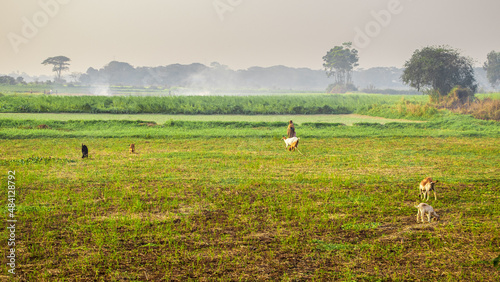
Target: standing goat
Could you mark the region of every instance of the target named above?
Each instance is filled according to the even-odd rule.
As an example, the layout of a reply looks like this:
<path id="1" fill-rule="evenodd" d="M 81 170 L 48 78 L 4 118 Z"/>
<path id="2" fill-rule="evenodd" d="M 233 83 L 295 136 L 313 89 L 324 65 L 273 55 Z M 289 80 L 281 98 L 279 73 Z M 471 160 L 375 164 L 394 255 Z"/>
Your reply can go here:
<path id="1" fill-rule="evenodd" d="M 289 138 L 283 137 L 283 139 L 285 143 L 285 147 L 290 151 L 298 150 L 299 137 L 295 137 Z"/>
<path id="2" fill-rule="evenodd" d="M 439 180 L 434 181 L 433 182 L 431 177 L 428 177 L 421 181 L 420 186 L 420 190 L 419 197 L 423 199 L 429 199 L 430 191 L 433 191 L 435 199 L 436 201 L 437 199 L 437 198 L 435 190 L 435 185 L 438 181 Z"/>
<path id="3" fill-rule="evenodd" d="M 428 222 L 431 223 L 431 216 L 434 216 L 437 222 L 439 220 L 439 216 L 437 214 L 434 210 L 433 207 L 425 203 L 420 203 L 419 205 L 415 206 L 418 210 L 417 215 L 417 224 L 419 221 L 419 215 L 423 224 L 424 222 L 424 216 L 427 212 L 428 218 Z"/>
<path id="4" fill-rule="evenodd" d="M 87 157 L 88 159 L 88 147 L 86 145 L 82 144 L 82 158 L 86 158 Z"/>

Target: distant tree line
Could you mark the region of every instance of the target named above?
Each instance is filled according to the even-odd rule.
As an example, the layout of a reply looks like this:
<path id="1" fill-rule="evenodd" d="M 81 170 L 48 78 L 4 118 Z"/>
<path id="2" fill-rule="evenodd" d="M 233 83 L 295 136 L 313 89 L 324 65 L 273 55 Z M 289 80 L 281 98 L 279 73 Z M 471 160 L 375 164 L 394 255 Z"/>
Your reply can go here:
<path id="1" fill-rule="evenodd" d="M 242 70 L 233 70 L 224 65 L 214 62 L 208 66 L 200 63 L 196 63 L 185 65 L 180 64 L 152 67 L 135 67 L 126 62 L 113 61 L 99 69 L 91 67 L 84 73 L 73 72 L 63 78 L 62 73 L 69 70 L 70 59 L 64 56 L 49 57 L 41 63 L 52 66 L 55 76 L 53 81 L 48 80 L 45 75 L 40 83 L 40 78 L 13 73 L 7 76 L 0 76 L 0 84 L 9 85 L 32 83 L 39 84 L 63 84 L 85 86 L 105 85 L 110 86 L 155 87 L 164 89 L 173 87 L 221 89 L 230 90 L 258 89 L 265 90 L 323 91 L 336 92 L 354 91 L 359 88 L 361 92 L 374 93 L 397 94 L 416 94 L 418 89 L 427 89 L 430 84 L 426 85 L 417 82 L 422 80 L 424 74 L 414 72 L 416 85 L 415 90 L 409 91 L 412 84 L 408 78 L 405 86 L 403 74 L 411 69 L 408 64 L 405 68 L 387 67 L 377 67 L 366 69 L 355 69 L 358 60 L 357 51 L 347 42 L 328 51 L 324 58 L 324 63 L 325 70 L 315 70 L 307 68 L 294 68 L 283 66 L 261 67 L 252 67 Z M 487 61 L 482 68 L 474 68 L 473 72 L 475 81 L 469 85 L 482 91 L 486 88 L 498 86 L 500 81 L 500 53 L 492 51 L 488 54 Z M 444 48 L 444 51 L 431 58 L 436 61 L 442 55 L 446 56 L 458 52 L 450 48 Z M 437 73 L 430 68 L 422 69 L 421 66 L 416 68 L 429 73 L 428 77 L 435 78 Z M 444 83 L 447 89 L 451 89 L 456 81 L 451 80 Z M 427 50 L 433 47 L 415 51 L 417 55 Z M 458 77 L 468 72 L 470 68 L 466 71 L 457 73 Z M 461 61 L 467 65 L 467 58 Z M 441 92 L 449 90 L 442 88 Z M 431 67 L 438 64 L 430 64 Z"/>
<path id="2" fill-rule="evenodd" d="M 12 85 L 21 84 L 26 84 L 23 77 L 19 77 L 15 78 L 10 76 L 0 76 L 0 84 Z"/>
<path id="3" fill-rule="evenodd" d="M 221 64 L 213 63 L 209 66 L 198 63 L 186 65 L 176 64 L 154 67 L 135 67 L 125 62 L 113 61 L 99 69 L 90 67 L 85 73 L 78 75 L 78 83 L 82 85 L 107 85 L 148 87 L 152 86 L 165 88 L 180 87 L 195 87 L 217 89 L 249 89 L 302 90 L 325 91 L 328 85 L 335 87 L 335 85 L 323 70 L 314 70 L 307 68 L 293 68 L 284 66 L 262 67 L 253 67 L 243 70 L 233 70 Z M 367 69 L 350 70 L 351 74 L 345 76 L 350 76 L 348 85 L 356 84 L 360 91 L 371 93 L 406 94 L 414 94 L 419 92 L 415 90 L 409 91 L 408 86 L 404 85 L 401 79 L 404 69 L 393 67 L 375 67 Z M 487 88 L 489 84 L 483 67 L 474 69 L 478 84 L 483 88 Z M 349 86 L 348 91 L 356 90 Z"/>
<path id="4" fill-rule="evenodd" d="M 317 90 L 323 90 L 328 82 L 324 73 L 306 68 L 291 68 L 283 66 L 275 66 L 266 68 L 260 67 L 253 67 L 243 70 L 233 70 L 218 63 L 213 63 L 209 66 L 198 63 L 186 65 L 176 64 L 154 67 L 135 67 L 125 62 L 112 61 L 100 69 L 90 68 L 83 74 L 79 75 L 79 82 L 84 85 L 103 85 L 101 84 L 132 86 L 154 86 L 170 88 L 175 87 L 198 87 L 231 89 L 232 88 L 248 88 L 257 89 L 261 88 L 274 89 Z"/>

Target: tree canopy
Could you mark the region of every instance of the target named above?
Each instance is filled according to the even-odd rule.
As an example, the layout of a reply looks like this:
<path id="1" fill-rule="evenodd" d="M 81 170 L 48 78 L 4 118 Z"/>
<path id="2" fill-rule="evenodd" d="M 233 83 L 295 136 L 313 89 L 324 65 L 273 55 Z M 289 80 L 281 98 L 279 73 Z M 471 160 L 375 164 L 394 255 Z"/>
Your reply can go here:
<path id="1" fill-rule="evenodd" d="M 65 71 L 69 69 L 69 63 L 67 63 L 71 60 L 67 57 L 63 56 L 58 56 L 54 57 L 50 57 L 46 59 L 41 63 L 44 65 L 53 65 L 53 69 L 52 69 L 56 74 L 55 82 L 61 82 L 61 75 L 62 71 Z"/>
<path id="2" fill-rule="evenodd" d="M 491 85 L 494 87 L 500 82 L 500 52 L 491 51 L 487 56 L 487 60 L 484 64 L 483 68 L 487 73 L 487 78 Z"/>
<path id="3" fill-rule="evenodd" d="M 359 58 L 357 49 L 352 48 L 352 42 L 345 42 L 340 46 L 336 46 L 328 51 L 326 55 L 323 57 L 324 63 L 323 65 L 325 69 L 327 76 L 329 77 L 333 76 L 335 79 L 335 83 L 341 85 L 346 86 L 352 82 L 352 72 L 354 67 L 358 66 L 358 62 Z"/>
<path id="4" fill-rule="evenodd" d="M 410 59 L 405 62 L 403 73 L 401 77 L 404 83 L 419 90 L 423 89 L 431 90 L 441 96 L 447 95 L 455 86 L 459 86 L 470 89 L 475 94 L 477 86 L 474 74 L 472 59 L 460 55 L 458 51 L 447 46 L 430 46 L 415 51 Z"/>
<path id="5" fill-rule="evenodd" d="M 19 77 L 15 78 L 10 76 L 0 76 L 0 84 L 14 85 L 17 84 L 26 84 L 23 77 Z"/>

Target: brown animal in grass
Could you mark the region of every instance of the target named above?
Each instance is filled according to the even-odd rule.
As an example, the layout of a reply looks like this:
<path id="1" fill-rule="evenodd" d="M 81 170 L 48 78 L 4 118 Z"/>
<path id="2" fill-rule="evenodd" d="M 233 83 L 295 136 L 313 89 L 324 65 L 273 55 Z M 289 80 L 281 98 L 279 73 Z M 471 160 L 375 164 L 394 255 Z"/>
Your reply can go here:
<path id="1" fill-rule="evenodd" d="M 437 198 L 435 190 L 435 185 L 438 181 L 439 180 L 434 181 L 433 182 L 431 177 L 426 177 L 425 179 L 421 181 L 420 186 L 420 190 L 419 197 L 421 197 L 423 199 L 429 199 L 430 192 L 433 191 L 435 199 L 436 201 L 437 199 Z"/>
<path id="2" fill-rule="evenodd" d="M 135 144 L 130 144 L 130 145 L 129 149 L 130 153 L 135 153 Z"/>
<path id="3" fill-rule="evenodd" d="M 291 144 L 288 149 L 290 151 L 294 151 L 298 149 L 299 140 L 296 141 L 292 143 Z"/>
<path id="4" fill-rule="evenodd" d="M 298 149 L 299 138 L 295 137 L 291 138 L 286 138 L 284 135 L 282 139 L 283 139 L 285 143 L 285 147 L 290 151 L 294 151 L 294 150 Z"/>

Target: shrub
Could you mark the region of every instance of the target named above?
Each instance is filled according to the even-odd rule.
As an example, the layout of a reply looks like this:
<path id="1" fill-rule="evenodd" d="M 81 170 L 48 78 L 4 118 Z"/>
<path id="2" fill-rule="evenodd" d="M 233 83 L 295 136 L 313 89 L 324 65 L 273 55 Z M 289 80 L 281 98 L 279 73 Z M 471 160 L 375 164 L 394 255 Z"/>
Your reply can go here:
<path id="1" fill-rule="evenodd" d="M 401 102 L 400 103 L 396 105 L 396 110 L 400 116 L 407 117 L 430 117 L 438 113 L 436 108 L 429 104 L 413 103 L 408 101 L 403 98 Z"/>
<path id="2" fill-rule="evenodd" d="M 495 100 L 488 98 L 483 100 L 479 100 L 474 103 L 470 104 L 466 112 L 479 119 L 500 121 L 500 100 Z"/>
<path id="3" fill-rule="evenodd" d="M 379 128 L 384 127 L 384 125 L 379 123 L 364 122 L 360 122 L 358 123 L 354 123 L 353 126 L 366 127 L 375 127 Z"/>
<path id="4" fill-rule="evenodd" d="M 471 89 L 467 88 L 464 88 L 460 86 L 456 86 L 449 92 L 445 100 L 445 103 L 447 103 L 449 108 L 462 107 L 462 105 L 470 103 L 474 101 L 475 100 L 474 93 Z"/>
<path id="5" fill-rule="evenodd" d="M 345 85 L 336 83 L 334 84 L 330 84 L 327 89 L 326 88 L 327 93 L 344 93 L 348 92 L 357 91 L 358 90 L 356 86 L 352 84 L 349 84 Z"/>
<path id="6" fill-rule="evenodd" d="M 307 126 L 313 128 L 327 128 L 334 127 L 345 126 L 345 124 L 341 123 L 329 123 L 311 122 L 306 122 L 301 125 L 303 126 Z"/>
<path id="7" fill-rule="evenodd" d="M 440 94 L 439 90 L 436 90 L 432 89 L 425 92 L 428 96 L 429 94 L 430 100 L 431 102 L 438 103 L 442 100 L 442 96 Z"/>
<path id="8" fill-rule="evenodd" d="M 486 98 L 482 100 L 476 99 L 474 96 L 474 92 L 468 88 L 464 88 L 457 86 L 443 99 L 436 105 L 441 108 L 445 108 L 457 113 L 464 114 L 469 114 L 478 119 L 489 120 L 500 120 L 500 100 L 495 100 L 490 98 Z"/>

